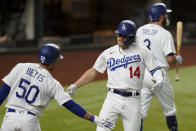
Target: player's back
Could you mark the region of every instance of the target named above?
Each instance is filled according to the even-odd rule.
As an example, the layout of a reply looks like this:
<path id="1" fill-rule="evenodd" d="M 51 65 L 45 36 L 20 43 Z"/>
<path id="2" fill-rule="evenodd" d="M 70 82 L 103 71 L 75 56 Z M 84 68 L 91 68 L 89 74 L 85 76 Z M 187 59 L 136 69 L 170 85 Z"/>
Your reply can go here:
<path id="1" fill-rule="evenodd" d="M 141 46 L 143 46 L 149 49 L 157 59 L 160 65 L 160 66 L 168 68 L 169 66 L 166 57 L 168 54 L 168 53 L 176 51 L 174 46 L 172 37 L 170 33 L 162 27 L 158 25 L 152 24 L 146 24 L 138 29 L 136 35 L 136 42 Z"/>
<path id="2" fill-rule="evenodd" d="M 52 88 L 56 86 L 54 85 L 59 83 L 51 76 L 51 75 L 46 69 L 42 68 L 39 64 L 33 63 L 20 63 L 15 66 L 12 70 L 3 80 L 6 84 L 8 84 L 11 88 L 6 106 L 8 108 L 10 108 L 26 110 L 32 111 L 37 114 L 40 114 L 42 109 L 48 104 L 51 98 L 53 89 Z"/>

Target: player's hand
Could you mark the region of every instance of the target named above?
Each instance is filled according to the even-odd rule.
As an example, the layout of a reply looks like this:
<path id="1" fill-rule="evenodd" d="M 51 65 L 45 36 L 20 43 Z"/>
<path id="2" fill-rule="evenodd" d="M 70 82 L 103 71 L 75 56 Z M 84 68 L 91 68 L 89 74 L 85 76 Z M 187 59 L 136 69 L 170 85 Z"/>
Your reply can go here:
<path id="1" fill-rule="evenodd" d="M 159 81 L 158 83 L 157 81 L 151 89 L 151 91 L 156 92 L 160 91 L 163 85 L 163 81 Z"/>
<path id="2" fill-rule="evenodd" d="M 73 84 L 71 84 L 67 89 L 67 93 L 71 96 L 69 97 L 73 97 L 74 94 L 76 89 L 77 89 L 77 86 Z"/>
<path id="3" fill-rule="evenodd" d="M 94 123 L 98 124 L 96 125 L 101 127 L 104 128 L 109 131 L 114 128 L 115 128 L 115 124 L 109 120 L 108 119 L 104 119 L 97 116 L 95 116 L 94 121 Z"/>
<path id="4" fill-rule="evenodd" d="M 176 57 L 176 60 L 178 64 L 182 64 L 183 59 L 182 56 L 178 55 L 174 57 Z"/>

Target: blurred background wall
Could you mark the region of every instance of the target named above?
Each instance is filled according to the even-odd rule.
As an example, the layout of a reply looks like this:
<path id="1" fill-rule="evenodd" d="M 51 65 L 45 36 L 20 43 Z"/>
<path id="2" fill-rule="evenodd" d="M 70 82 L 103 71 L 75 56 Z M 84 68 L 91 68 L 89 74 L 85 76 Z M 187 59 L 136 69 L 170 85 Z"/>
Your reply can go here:
<path id="1" fill-rule="evenodd" d="M 63 48 L 74 45 L 80 47 L 95 45 L 110 45 L 115 42 L 115 36 L 114 31 L 120 21 L 124 19 L 130 19 L 134 21 L 138 27 L 148 22 L 148 17 L 147 12 L 150 5 L 158 2 L 162 2 L 166 4 L 168 8 L 172 9 L 173 11 L 169 16 L 171 22 L 171 26 L 167 27 L 172 33 L 175 37 L 176 22 L 180 20 L 184 22 L 183 43 L 195 43 L 196 35 L 196 15 L 194 14 L 195 10 L 196 0 L 185 0 L 187 1 L 179 0 L 120 0 L 122 1 L 114 0 L 1 0 L 0 11 L 0 36 L 2 37 L 6 35 L 9 36 L 7 39 L 0 41 L 0 46 L 4 50 L 10 50 L 7 48 L 16 48 L 20 47 L 22 48 L 27 47 L 34 48 L 38 47 L 44 43 L 49 41 L 60 42 L 63 46 Z"/>

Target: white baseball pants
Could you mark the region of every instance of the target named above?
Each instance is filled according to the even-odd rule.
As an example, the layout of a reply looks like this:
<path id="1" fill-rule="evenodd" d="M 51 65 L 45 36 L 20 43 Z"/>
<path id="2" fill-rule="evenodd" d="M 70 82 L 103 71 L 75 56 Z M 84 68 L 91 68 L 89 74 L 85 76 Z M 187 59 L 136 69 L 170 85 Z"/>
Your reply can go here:
<path id="1" fill-rule="evenodd" d="M 143 120 L 147 115 L 147 112 L 149 108 L 152 97 L 155 96 L 160 104 L 162 109 L 165 116 L 171 116 L 176 114 L 176 108 L 174 102 L 174 98 L 173 89 L 171 85 L 170 81 L 167 75 L 166 69 L 162 69 L 162 70 L 164 77 L 164 82 L 163 86 L 161 90 L 157 92 L 152 92 L 150 89 L 154 84 L 152 80 L 152 78 L 150 74 L 147 74 L 145 71 L 144 87 L 141 91 L 142 95 L 141 94 L 142 102 L 142 116 Z"/>
<path id="2" fill-rule="evenodd" d="M 30 114 L 27 114 L 27 112 L 21 112 L 17 111 L 15 112 L 6 112 L 6 114 L 5 114 L 3 122 L 2 121 L 1 131 L 41 131 L 39 121 L 38 117 Z"/>
<path id="3" fill-rule="evenodd" d="M 113 93 L 109 91 L 105 100 L 99 115 L 102 118 L 109 119 L 113 122 L 116 122 L 119 117 L 122 116 L 122 122 L 124 127 L 124 131 L 138 131 L 140 130 L 141 118 L 141 103 L 140 96 L 135 96 L 125 97 L 118 94 Z M 107 131 L 107 130 L 98 126 L 97 127 L 96 131 Z"/>

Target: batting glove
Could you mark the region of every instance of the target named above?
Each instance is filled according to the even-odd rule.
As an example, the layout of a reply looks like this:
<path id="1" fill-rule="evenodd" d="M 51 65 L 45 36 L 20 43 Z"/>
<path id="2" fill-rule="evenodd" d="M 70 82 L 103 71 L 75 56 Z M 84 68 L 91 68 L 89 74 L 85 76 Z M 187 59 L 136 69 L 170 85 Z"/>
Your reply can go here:
<path id="1" fill-rule="evenodd" d="M 151 91 L 155 92 L 159 92 L 161 89 L 163 85 L 163 81 L 159 81 L 161 82 L 156 82 L 155 84 L 151 89 Z"/>
<path id="2" fill-rule="evenodd" d="M 107 131 L 111 131 L 110 130 L 115 128 L 115 124 L 109 120 L 108 119 L 104 119 L 97 116 L 95 116 L 94 121 L 95 124 L 96 122 L 97 126 L 99 126 L 106 129 Z"/>
<path id="3" fill-rule="evenodd" d="M 67 93 L 71 96 L 69 97 L 73 97 L 74 94 L 76 89 L 77 89 L 77 86 L 73 84 L 71 84 L 67 89 Z"/>
<path id="4" fill-rule="evenodd" d="M 178 64 L 182 64 L 183 59 L 182 56 L 178 55 L 174 57 L 176 57 L 176 60 Z"/>

